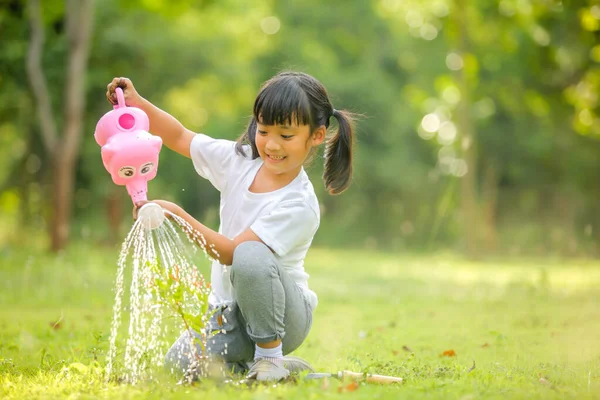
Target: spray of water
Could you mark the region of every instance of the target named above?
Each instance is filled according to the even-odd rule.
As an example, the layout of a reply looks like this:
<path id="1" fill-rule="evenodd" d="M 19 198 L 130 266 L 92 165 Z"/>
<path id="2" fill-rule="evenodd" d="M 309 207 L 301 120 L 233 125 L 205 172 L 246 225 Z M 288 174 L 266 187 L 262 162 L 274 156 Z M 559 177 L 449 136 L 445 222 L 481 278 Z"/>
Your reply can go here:
<path id="1" fill-rule="evenodd" d="M 190 365 L 198 365 L 206 358 L 202 355 L 206 343 L 207 337 L 196 338 L 190 331 L 203 332 L 208 318 L 208 296 L 211 289 L 192 262 L 191 248 L 195 253 L 199 246 L 209 258 L 218 257 L 215 249 L 209 246 L 208 251 L 205 238 L 180 217 L 165 211 L 169 217 L 153 229 L 149 229 L 149 223 L 140 218 L 135 222 L 123 243 L 119 257 L 115 286 L 115 298 L 106 373 L 107 379 L 115 379 L 133 384 L 143 380 L 152 379 L 154 370 L 163 365 L 166 349 L 173 338 L 167 338 L 169 327 L 164 321 L 174 320 L 179 330 L 190 332 L 191 349 L 200 348 L 200 352 L 188 354 Z M 129 291 L 129 324 L 124 352 L 117 349 L 117 337 L 124 312 L 125 277 L 128 267 L 131 272 L 131 281 Z M 180 239 L 182 232 L 187 238 L 192 246 Z"/>

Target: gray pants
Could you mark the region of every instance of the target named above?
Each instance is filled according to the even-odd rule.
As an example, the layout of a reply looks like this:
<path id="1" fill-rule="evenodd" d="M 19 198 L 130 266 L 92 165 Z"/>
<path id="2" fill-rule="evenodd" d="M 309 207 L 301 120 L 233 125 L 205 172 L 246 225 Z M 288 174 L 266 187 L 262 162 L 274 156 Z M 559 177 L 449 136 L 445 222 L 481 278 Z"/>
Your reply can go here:
<path id="1" fill-rule="evenodd" d="M 242 243 L 235 249 L 232 264 L 230 268 L 230 279 L 236 295 L 235 303 L 210 309 L 213 313 L 207 325 L 205 334 L 208 338 L 206 349 L 207 357 L 225 362 L 226 369 L 244 373 L 248 363 L 254 359 L 255 343 L 265 343 L 281 339 L 284 354 L 290 353 L 300 346 L 308 335 L 312 322 L 312 311 L 300 288 L 281 266 L 269 248 L 260 242 L 251 241 Z M 186 330 L 172 346 L 166 355 L 165 362 L 166 367 L 177 373 L 193 372 L 193 354 L 203 354 L 198 344 L 194 350 L 190 334 Z M 191 332 L 195 337 L 200 338 L 197 332 Z"/>

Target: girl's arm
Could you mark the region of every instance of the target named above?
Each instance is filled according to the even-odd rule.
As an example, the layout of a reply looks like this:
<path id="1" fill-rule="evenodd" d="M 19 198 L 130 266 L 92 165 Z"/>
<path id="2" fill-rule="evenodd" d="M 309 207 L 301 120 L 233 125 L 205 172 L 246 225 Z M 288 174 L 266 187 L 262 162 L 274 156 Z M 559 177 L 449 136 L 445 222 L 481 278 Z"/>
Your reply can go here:
<path id="1" fill-rule="evenodd" d="M 164 144 L 173 151 L 190 158 L 190 145 L 195 133 L 187 129 L 175 118 L 166 112 L 157 107 L 137 93 L 131 81 L 127 78 L 114 78 L 107 88 L 107 97 L 111 103 L 116 104 L 116 97 L 115 90 L 118 86 L 123 89 L 126 105 L 133 106 L 142 109 L 148 116 L 150 124 L 150 132 L 162 138 Z"/>
<path id="2" fill-rule="evenodd" d="M 185 128 L 179 121 L 169 114 L 154 105 L 146 99 L 142 98 L 137 107 L 142 109 L 148 116 L 150 123 L 150 132 L 161 137 L 165 145 L 172 150 L 190 159 L 190 146 L 195 133 Z"/>
<path id="3" fill-rule="evenodd" d="M 236 247 L 241 243 L 248 241 L 257 241 L 262 242 L 260 238 L 250 229 L 248 229 L 233 239 L 230 239 L 223 235 L 205 226 L 194 218 L 179 206 L 171 202 L 160 200 L 153 200 L 152 202 L 156 203 L 166 210 L 184 219 L 192 228 L 203 236 L 206 242 L 206 250 L 209 256 L 217 260 L 224 265 L 231 265 L 233 260 L 233 254 Z M 136 218 L 137 208 L 144 204 L 138 203 L 134 212 L 134 218 Z M 197 241 L 197 239 L 192 237 L 193 240 Z"/>

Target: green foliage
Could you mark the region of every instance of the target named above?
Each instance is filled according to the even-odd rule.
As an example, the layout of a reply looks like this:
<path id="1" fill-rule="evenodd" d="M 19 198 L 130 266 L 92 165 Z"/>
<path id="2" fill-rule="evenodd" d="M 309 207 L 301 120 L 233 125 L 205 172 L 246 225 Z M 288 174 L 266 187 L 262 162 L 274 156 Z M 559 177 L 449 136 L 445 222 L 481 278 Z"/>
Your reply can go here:
<path id="1" fill-rule="evenodd" d="M 233 140 L 244 130 L 259 84 L 281 69 L 299 69 L 315 75 L 327 86 L 336 108 L 346 108 L 363 115 L 359 118 L 354 183 L 344 196 L 328 197 L 320 180 L 323 159 L 319 156 L 309 170 L 322 204 L 323 222 L 315 244 L 428 250 L 434 247 L 458 247 L 464 227 L 459 210 L 461 191 L 455 189 L 462 173 L 462 133 L 456 119 L 461 99 L 470 98 L 469 115 L 476 133 L 476 189 L 481 209 L 494 217 L 481 221 L 498 240 L 497 250 L 515 252 L 558 252 L 564 254 L 598 254 L 600 227 L 597 183 L 600 179 L 600 160 L 597 156 L 600 107 L 597 94 L 600 84 L 599 6 L 592 0 L 534 2 L 481 0 L 462 7 L 457 1 L 439 0 L 430 2 L 386 0 L 358 1 L 296 1 L 280 2 L 160 0 L 104 0 L 95 10 L 95 28 L 88 70 L 85 130 L 74 195 L 75 219 L 72 230 L 76 236 L 100 241 L 116 236 L 115 227 L 108 228 L 106 220 L 129 221 L 129 204 L 123 188 L 115 187 L 101 164 L 99 149 L 92 136 L 96 121 L 111 108 L 104 98 L 105 86 L 115 76 L 130 76 L 140 93 L 181 120 L 189 129 Z M 39 232 L 48 213 L 48 161 L 43 149 L 24 66 L 29 41 L 24 1 L 15 0 L 0 11 L 3 40 L 0 44 L 0 192 L 16 193 L 20 218 L 0 219 L 9 231 L 17 224 Z M 174 200 L 207 225 L 217 228 L 219 195 L 207 182 L 198 178 L 189 161 L 165 149 L 161 154 L 159 176 L 150 183 L 150 197 Z M 64 2 L 42 2 L 46 36 L 44 64 L 53 98 L 59 99 L 69 81 L 65 75 Z M 457 71 L 465 70 L 469 93 L 461 93 Z M 463 35 L 469 50 L 462 56 L 457 55 Z M 512 233 L 528 220 L 518 241 Z M 120 210 L 106 206 L 111 198 L 121 205 Z M 424 118 L 434 118 L 427 132 Z"/>

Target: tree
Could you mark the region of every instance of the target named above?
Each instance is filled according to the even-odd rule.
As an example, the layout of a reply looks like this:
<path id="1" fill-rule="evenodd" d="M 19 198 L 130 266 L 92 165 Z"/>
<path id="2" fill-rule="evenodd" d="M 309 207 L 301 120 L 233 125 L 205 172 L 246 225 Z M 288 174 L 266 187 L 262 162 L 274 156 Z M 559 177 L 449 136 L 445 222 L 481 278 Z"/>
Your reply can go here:
<path id="1" fill-rule="evenodd" d="M 461 180 L 461 193 L 460 198 L 461 206 L 462 230 L 466 244 L 466 254 L 471 257 L 477 257 L 479 253 L 479 233 L 480 227 L 478 190 L 477 185 L 478 174 L 477 145 L 477 137 L 471 115 L 471 91 L 471 81 L 477 79 L 469 75 L 469 70 L 465 67 L 458 69 L 456 80 L 461 96 L 456 113 L 457 127 L 460 134 L 460 140 L 459 144 L 463 159 L 466 165 L 466 171 Z M 458 52 L 457 56 L 462 60 L 466 59 L 471 51 L 469 32 L 467 28 L 469 24 L 468 14 L 469 8 L 464 0 L 456 0 L 452 12 L 454 18 L 456 39 L 454 44 Z"/>
<path id="2" fill-rule="evenodd" d="M 65 95 L 62 108 L 64 114 L 63 135 L 58 135 L 58 124 L 52 108 L 52 101 L 42 63 L 45 34 L 45 29 L 39 0 L 30 0 L 28 4 L 28 14 L 31 32 L 29 52 L 27 58 L 27 70 L 30 83 L 35 97 L 39 127 L 46 150 L 50 155 L 53 180 L 52 197 L 52 214 L 49 228 L 52 251 L 62 250 L 67 245 L 69 234 L 69 225 L 73 200 L 75 168 L 79 150 L 85 106 L 85 80 L 89 50 L 90 37 L 93 23 L 93 0 L 67 0 L 64 14 L 65 32 L 68 48 Z"/>

